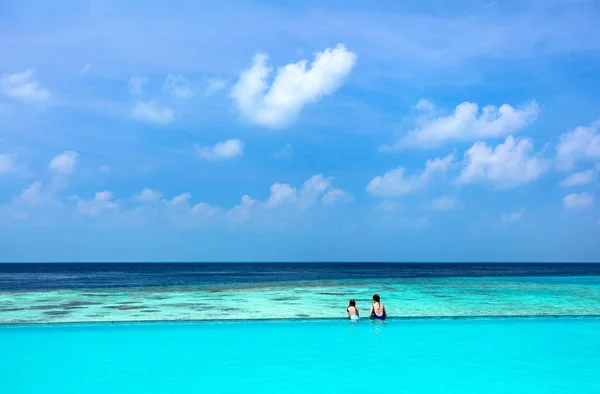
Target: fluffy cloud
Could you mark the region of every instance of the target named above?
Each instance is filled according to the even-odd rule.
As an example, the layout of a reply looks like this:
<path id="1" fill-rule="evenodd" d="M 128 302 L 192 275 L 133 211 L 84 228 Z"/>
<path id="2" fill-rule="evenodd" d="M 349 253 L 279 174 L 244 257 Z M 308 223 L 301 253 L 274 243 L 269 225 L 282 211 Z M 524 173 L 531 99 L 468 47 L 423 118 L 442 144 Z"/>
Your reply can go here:
<path id="1" fill-rule="evenodd" d="M 203 159 L 212 160 L 227 159 L 231 159 L 243 155 L 243 150 L 244 146 L 241 140 L 237 139 L 230 139 L 225 141 L 217 143 L 213 147 L 201 146 L 195 146 L 199 154 Z"/>
<path id="2" fill-rule="evenodd" d="M 72 173 L 76 165 L 78 157 L 78 153 L 74 151 L 66 151 L 52 158 L 48 166 L 51 171 L 58 175 L 68 175 Z"/>
<path id="3" fill-rule="evenodd" d="M 36 181 L 24 189 L 21 193 L 19 197 L 21 200 L 26 202 L 32 205 L 39 205 L 45 201 L 45 197 L 43 191 L 43 185 L 41 181 Z"/>
<path id="4" fill-rule="evenodd" d="M 42 212 L 29 210 L 50 205 L 58 209 L 73 209 L 72 213 L 88 217 L 104 217 L 104 221 L 118 219 L 119 224 L 141 225 L 156 221 L 160 223 L 169 223 L 177 227 L 223 226 L 246 223 L 252 220 L 252 225 L 265 226 L 275 226 L 286 225 L 305 214 L 309 209 L 319 206 L 323 207 L 353 201 L 352 195 L 333 186 L 332 178 L 316 175 L 307 180 L 298 188 L 282 183 L 273 184 L 269 196 L 261 201 L 253 199 L 247 195 L 242 196 L 240 203 L 228 209 L 214 206 L 205 202 L 194 202 L 189 192 L 182 193 L 171 198 L 162 198 L 160 193 L 149 188 L 143 189 L 140 193 L 125 200 L 116 199 L 110 191 L 99 191 L 90 199 L 73 196 L 60 199 L 57 192 L 67 186 L 67 177 L 55 176 L 47 186 L 37 180 L 23 190 L 10 206 L 3 207 L 10 217 L 22 220 L 35 217 L 29 212 Z M 118 216 L 103 214 L 118 210 Z M 70 211 L 61 211 L 62 218 Z M 43 212 L 57 212 L 47 209 Z"/>
<path id="5" fill-rule="evenodd" d="M 130 94 L 135 95 L 140 95 L 145 93 L 144 88 L 144 87 L 148 82 L 148 77 L 132 76 L 129 81 L 128 86 Z"/>
<path id="6" fill-rule="evenodd" d="M 503 137 L 522 129 L 534 121 L 537 117 L 539 110 L 538 104 L 534 101 L 523 106 L 516 108 L 504 103 L 499 107 L 488 105 L 480 109 L 479 104 L 467 102 L 460 103 L 451 115 L 432 118 L 423 116 L 419 121 L 419 126 L 412 130 L 396 144 L 385 149 L 392 150 L 415 146 L 425 148 L 432 148 L 437 147 L 448 141 L 455 140 L 469 141 L 482 139 Z M 433 104 L 426 100 L 420 100 L 416 108 L 423 111 L 432 112 L 434 108 Z"/>
<path id="7" fill-rule="evenodd" d="M 185 192 L 176 196 L 169 200 L 163 200 L 163 201 L 167 206 L 174 207 L 179 207 L 189 203 L 187 202 L 191 199 L 191 195 L 189 192 Z"/>
<path id="8" fill-rule="evenodd" d="M 493 184 L 498 188 L 506 189 L 511 188 L 534 181 L 546 171 L 548 166 L 544 160 L 533 154 L 533 146 L 530 139 L 521 139 L 517 140 L 510 135 L 504 142 L 493 148 L 480 141 L 475 143 L 470 149 L 465 152 L 465 165 L 458 179 L 459 183 L 465 184 L 479 182 L 485 182 Z"/>
<path id="9" fill-rule="evenodd" d="M 440 173 L 445 173 L 452 163 L 454 159 L 454 155 L 449 155 L 443 158 L 437 158 L 427 161 L 424 170 L 419 173 L 413 175 L 407 176 L 405 168 L 399 167 L 388 172 L 383 175 L 373 178 L 367 186 L 367 191 L 372 195 L 382 197 L 396 197 L 404 195 L 426 187 L 434 175 Z"/>
<path id="10" fill-rule="evenodd" d="M 581 186 L 586 185 L 591 183 L 595 180 L 596 176 L 596 171 L 592 169 L 583 171 L 572 174 L 563 179 L 560 183 L 560 187 L 568 187 Z"/>
<path id="11" fill-rule="evenodd" d="M 267 206 L 274 207 L 286 202 L 295 202 L 297 199 L 297 189 L 287 184 L 276 183 L 271 186 L 269 198 L 267 202 Z"/>
<path id="12" fill-rule="evenodd" d="M 162 213 L 168 221 L 179 227 L 200 227 L 215 223 L 223 212 L 221 208 L 216 207 L 204 202 L 199 202 L 195 204 L 191 204 L 191 194 L 187 192 L 178 195 L 170 199 L 163 199 L 162 206 L 164 209 Z"/>
<path id="13" fill-rule="evenodd" d="M 159 201 L 161 197 L 160 193 L 149 188 L 145 188 L 135 198 L 136 201 L 146 203 Z"/>
<path id="14" fill-rule="evenodd" d="M 421 111 L 427 112 L 431 112 L 435 110 L 435 105 L 430 101 L 426 99 L 420 99 L 414 107 L 414 109 Z"/>
<path id="15" fill-rule="evenodd" d="M 185 99 L 193 97 L 194 92 L 191 86 L 187 80 L 182 76 L 176 76 L 169 74 L 166 79 L 163 85 L 163 89 L 168 92 L 173 96 L 180 99 Z"/>
<path id="16" fill-rule="evenodd" d="M 585 193 L 572 193 L 568 195 L 563 198 L 563 204 L 565 208 L 583 208 L 588 207 L 592 205 L 594 200 L 594 196 L 592 194 L 584 192 Z"/>
<path id="17" fill-rule="evenodd" d="M 28 102 L 36 102 L 47 100 L 51 95 L 49 91 L 41 87 L 39 83 L 34 78 L 34 71 L 30 69 L 20 73 L 8 74 L 0 77 L 0 88 L 4 94 L 8 97 Z"/>
<path id="18" fill-rule="evenodd" d="M 135 106 L 133 110 L 132 115 L 135 119 L 142 121 L 161 125 L 165 125 L 169 123 L 173 120 L 174 114 L 172 110 L 168 108 L 164 108 L 159 106 L 154 102 L 142 102 L 138 101 Z"/>
<path id="19" fill-rule="evenodd" d="M 288 184 L 275 183 L 271 187 L 270 195 L 265 204 L 266 208 L 285 207 L 294 207 L 303 210 L 307 209 L 315 205 L 320 200 L 323 205 L 332 205 L 339 202 L 348 202 L 354 200 L 351 194 L 339 189 L 334 189 L 332 186 L 333 178 L 318 174 L 306 180 L 300 189 L 295 188 Z"/>
<path id="20" fill-rule="evenodd" d="M 560 140 L 557 146 L 557 164 L 560 169 L 568 170 L 574 167 L 578 161 L 593 160 L 600 160 L 600 133 L 598 129 L 600 121 L 590 126 L 581 126 L 561 135 Z"/>
<path id="21" fill-rule="evenodd" d="M 247 195 L 244 195 L 241 199 L 240 204 L 235 206 L 227 212 L 228 218 L 235 222 L 246 222 L 250 220 L 252 216 L 253 210 L 257 203 L 257 201 L 251 198 Z"/>
<path id="22" fill-rule="evenodd" d="M 354 66 L 356 59 L 356 55 L 348 50 L 341 44 L 332 49 L 327 49 L 322 52 L 316 53 L 313 61 L 309 66 L 308 61 L 304 60 L 279 68 L 270 87 L 267 80 L 272 70 L 267 64 L 267 54 L 255 54 L 252 66 L 240 74 L 239 81 L 233 86 L 231 94 L 243 116 L 250 121 L 264 126 L 277 127 L 285 126 L 294 120 L 307 103 L 318 101 L 323 96 L 331 94 L 339 88 Z"/>
<path id="23" fill-rule="evenodd" d="M 96 216 L 100 215 L 103 211 L 111 209 L 116 208 L 119 202 L 113 200 L 113 194 L 108 191 L 96 192 L 94 199 L 85 200 L 83 199 L 78 199 L 77 204 L 77 211 L 81 214 L 88 216 Z"/>
<path id="24" fill-rule="evenodd" d="M 0 175 L 12 172 L 15 170 L 15 165 L 11 155 L 7 154 L 0 154 Z"/>
<path id="25" fill-rule="evenodd" d="M 17 201 L 31 205 L 35 205 L 54 204 L 59 202 L 56 197 L 57 193 L 68 186 L 67 180 L 62 175 L 56 175 L 49 184 L 45 185 L 39 181 L 34 182 L 22 190 L 17 200 Z"/>
<path id="26" fill-rule="evenodd" d="M 506 223 L 520 221 L 524 216 L 526 212 L 525 209 L 520 209 L 519 211 L 508 213 L 503 213 L 501 216 L 501 221 Z"/>
<path id="27" fill-rule="evenodd" d="M 340 189 L 334 189 L 327 192 L 321 199 L 322 204 L 327 205 L 333 205 L 339 202 L 350 202 L 354 200 L 354 197 L 349 193 Z"/>
<path id="28" fill-rule="evenodd" d="M 428 208 L 433 210 L 440 211 L 445 211 L 453 209 L 456 205 L 457 203 L 456 198 L 449 196 L 442 196 L 432 201 L 428 206 Z"/>

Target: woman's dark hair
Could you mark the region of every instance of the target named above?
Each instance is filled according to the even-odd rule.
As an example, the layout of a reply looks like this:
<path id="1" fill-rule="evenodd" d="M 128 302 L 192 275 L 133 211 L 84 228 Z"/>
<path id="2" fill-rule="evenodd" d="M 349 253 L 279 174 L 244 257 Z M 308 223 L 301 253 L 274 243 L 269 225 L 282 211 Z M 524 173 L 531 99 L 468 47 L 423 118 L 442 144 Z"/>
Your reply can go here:
<path id="1" fill-rule="evenodd" d="M 373 302 L 374 300 L 375 302 L 380 303 L 380 296 L 378 294 L 374 294 L 372 298 L 373 298 Z"/>
<path id="2" fill-rule="evenodd" d="M 349 302 L 349 307 L 352 306 L 352 307 L 356 307 L 356 303 L 354 299 L 351 299 Z"/>

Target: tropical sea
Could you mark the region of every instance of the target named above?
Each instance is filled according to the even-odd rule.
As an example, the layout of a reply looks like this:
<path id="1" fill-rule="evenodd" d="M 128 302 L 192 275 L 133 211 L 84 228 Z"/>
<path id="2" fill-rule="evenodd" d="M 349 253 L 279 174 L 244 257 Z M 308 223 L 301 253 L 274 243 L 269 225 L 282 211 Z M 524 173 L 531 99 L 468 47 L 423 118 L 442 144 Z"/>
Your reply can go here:
<path id="1" fill-rule="evenodd" d="M 600 264 L 378 264 L 374 263 L 348 264 L 278 264 L 110 264 L 0 264 L 0 324 L 146 321 L 344 318 L 349 299 L 354 298 L 363 314 L 368 310 L 374 292 L 381 295 L 390 317 L 430 318 L 436 317 L 549 316 L 600 316 Z"/>
<path id="2" fill-rule="evenodd" d="M 285 392 L 522 393 L 600 393 L 600 264 L 215 264 L 110 264 L 0 264 L 0 385 L 2 393 L 96 393 Z M 390 317 L 384 322 L 366 319 L 373 292 L 380 294 Z M 345 309 L 350 298 L 356 299 L 362 318 L 358 323 L 347 320 Z"/>

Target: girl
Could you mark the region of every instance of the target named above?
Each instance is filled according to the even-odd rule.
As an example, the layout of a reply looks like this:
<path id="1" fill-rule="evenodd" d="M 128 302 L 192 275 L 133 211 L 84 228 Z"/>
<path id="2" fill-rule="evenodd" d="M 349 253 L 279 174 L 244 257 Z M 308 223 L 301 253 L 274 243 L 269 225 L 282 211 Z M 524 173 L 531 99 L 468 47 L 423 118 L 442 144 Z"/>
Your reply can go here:
<path id="1" fill-rule="evenodd" d="M 347 310 L 348 318 L 351 320 L 358 320 L 359 318 L 359 312 L 357 306 L 356 308 L 356 303 L 354 299 L 349 300 L 349 307 L 348 305 Z"/>

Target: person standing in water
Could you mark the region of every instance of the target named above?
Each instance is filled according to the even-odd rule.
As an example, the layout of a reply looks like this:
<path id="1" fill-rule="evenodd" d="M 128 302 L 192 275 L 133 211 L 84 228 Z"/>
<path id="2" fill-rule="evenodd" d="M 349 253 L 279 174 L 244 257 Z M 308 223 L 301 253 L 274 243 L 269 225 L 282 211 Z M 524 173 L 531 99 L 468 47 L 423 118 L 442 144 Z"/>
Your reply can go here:
<path id="1" fill-rule="evenodd" d="M 351 320 L 358 320 L 359 318 L 359 312 L 357 306 L 356 308 L 356 303 L 354 299 L 349 300 L 349 307 L 348 305 L 347 310 L 348 318 Z"/>
<path id="2" fill-rule="evenodd" d="M 373 304 L 370 309 L 370 313 L 369 314 L 371 319 L 381 320 L 385 320 L 387 315 L 385 308 L 385 307 L 380 301 L 380 297 L 378 294 L 374 294 L 372 300 L 373 298 Z"/>

